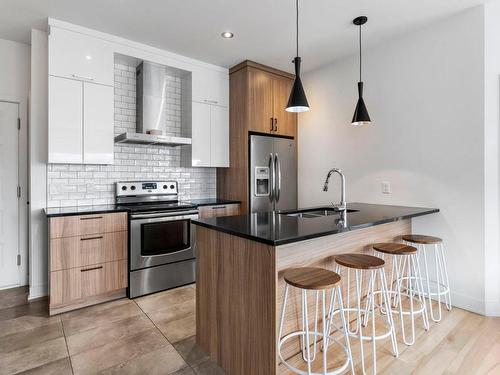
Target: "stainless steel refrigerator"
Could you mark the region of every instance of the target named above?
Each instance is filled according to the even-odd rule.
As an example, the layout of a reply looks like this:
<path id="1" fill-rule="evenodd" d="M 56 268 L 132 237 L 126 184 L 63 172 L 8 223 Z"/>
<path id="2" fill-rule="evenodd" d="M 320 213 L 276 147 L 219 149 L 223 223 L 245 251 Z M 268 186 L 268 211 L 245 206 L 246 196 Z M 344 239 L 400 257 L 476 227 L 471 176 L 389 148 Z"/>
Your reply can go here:
<path id="1" fill-rule="evenodd" d="M 257 135 L 250 135 L 250 201 L 250 212 L 260 212 L 278 210 L 293 209 L 297 208 L 297 148 L 295 140 L 281 137 Z"/>

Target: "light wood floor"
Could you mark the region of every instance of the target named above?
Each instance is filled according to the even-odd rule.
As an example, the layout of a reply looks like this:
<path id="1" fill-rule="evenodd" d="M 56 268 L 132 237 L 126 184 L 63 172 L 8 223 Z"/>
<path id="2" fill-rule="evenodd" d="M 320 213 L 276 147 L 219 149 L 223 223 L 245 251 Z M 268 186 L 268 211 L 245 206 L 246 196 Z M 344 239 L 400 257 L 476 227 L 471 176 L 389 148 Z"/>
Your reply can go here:
<path id="1" fill-rule="evenodd" d="M 195 344 L 195 290 L 193 285 L 132 300 L 124 299 L 87 308 L 53 317 L 47 317 L 47 301 L 40 301 L 29 304 L 25 303 L 26 290 L 22 288 L 0 292 L 0 374 L 135 374 L 170 374 L 185 375 L 206 374 L 223 375 L 222 370 L 205 355 Z M 455 308 L 449 312 L 445 308 L 442 322 L 431 324 L 430 332 L 425 332 L 418 323 L 416 344 L 407 348 L 398 337 L 399 357 L 393 358 L 389 339 L 383 341 L 377 350 L 377 365 L 379 374 L 446 374 L 500 374 L 500 318 L 487 318 Z M 359 359 L 359 342 L 352 341 L 356 373 L 361 373 Z M 371 347 L 366 343 L 367 372 L 371 371 Z M 333 363 L 335 355 L 328 357 Z M 297 355 L 295 363 L 301 363 Z"/>

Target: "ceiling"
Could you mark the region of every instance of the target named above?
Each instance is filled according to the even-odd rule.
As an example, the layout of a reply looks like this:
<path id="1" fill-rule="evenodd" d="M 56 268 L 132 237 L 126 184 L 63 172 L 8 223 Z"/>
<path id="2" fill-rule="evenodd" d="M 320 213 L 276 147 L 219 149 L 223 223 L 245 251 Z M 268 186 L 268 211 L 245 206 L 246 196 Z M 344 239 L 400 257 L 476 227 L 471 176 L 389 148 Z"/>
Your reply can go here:
<path id="1" fill-rule="evenodd" d="M 295 2 L 290 0 L 1 0 L 0 25 L 0 38 L 29 43 L 31 27 L 45 29 L 47 16 L 116 35 L 215 64 L 229 67 L 245 59 L 249 59 L 290 71 L 293 67 L 291 61 L 295 54 Z M 367 15 L 369 20 L 365 27 L 364 42 L 368 47 L 393 36 L 423 26 L 428 23 L 485 1 L 478 0 L 300 0 L 300 52 L 303 70 L 310 70 L 357 51 L 357 29 L 350 23 L 357 15 Z M 222 39 L 219 34 L 227 29 L 235 33 L 234 39 Z"/>

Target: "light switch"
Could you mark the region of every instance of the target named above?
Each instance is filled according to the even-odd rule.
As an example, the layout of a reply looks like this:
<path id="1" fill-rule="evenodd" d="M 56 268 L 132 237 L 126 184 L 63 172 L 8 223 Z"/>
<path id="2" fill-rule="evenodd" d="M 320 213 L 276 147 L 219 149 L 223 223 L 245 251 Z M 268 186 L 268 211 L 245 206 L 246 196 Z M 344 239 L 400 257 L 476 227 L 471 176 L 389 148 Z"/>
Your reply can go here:
<path id="1" fill-rule="evenodd" d="M 391 194 L 391 186 L 390 182 L 386 181 L 383 181 L 381 185 L 382 189 L 382 193 L 385 194 Z"/>

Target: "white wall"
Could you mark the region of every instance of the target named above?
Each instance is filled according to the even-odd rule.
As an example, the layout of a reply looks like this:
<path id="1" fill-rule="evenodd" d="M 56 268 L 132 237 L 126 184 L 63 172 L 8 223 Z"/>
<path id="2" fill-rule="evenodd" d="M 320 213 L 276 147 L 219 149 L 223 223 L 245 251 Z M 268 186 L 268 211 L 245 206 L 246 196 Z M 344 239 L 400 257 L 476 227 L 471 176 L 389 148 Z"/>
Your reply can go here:
<path id="1" fill-rule="evenodd" d="M 499 197 L 500 191 L 499 182 L 500 165 L 499 140 L 500 134 L 499 130 L 500 124 L 500 0 L 488 1 L 484 6 L 485 24 L 485 128 L 484 134 L 485 144 L 485 273 L 485 292 L 486 314 L 500 316 L 500 242 L 499 238 L 500 224 L 499 214 L 500 210 L 500 201 Z"/>
<path id="2" fill-rule="evenodd" d="M 310 112 L 300 116 L 299 135 L 299 204 L 304 207 L 338 200 L 338 188 L 325 193 L 321 189 L 326 173 L 330 167 L 339 167 L 345 172 L 347 180 L 347 200 L 364 202 L 441 208 L 439 214 L 418 218 L 413 221 L 413 232 L 441 236 L 445 242 L 453 300 L 455 305 L 480 313 L 484 313 L 484 143 L 483 128 L 484 120 L 483 7 L 477 7 L 364 51 L 365 101 L 373 122 L 372 127 L 354 128 L 349 125 L 355 106 L 358 60 L 356 55 L 304 75 L 303 79 L 311 108 Z M 382 195 L 381 181 L 389 181 L 392 186 L 392 195 Z M 353 31 L 353 43 L 357 42 L 355 29 Z"/>
<path id="3" fill-rule="evenodd" d="M 47 97 L 48 91 L 48 72 L 47 35 L 44 31 L 32 30 L 31 37 L 31 55 L 32 59 L 31 70 L 30 138 L 30 260 L 30 285 L 29 298 L 34 299 L 47 294 L 47 221 L 44 211 L 47 201 L 47 146 L 48 142 L 47 137 L 48 107 Z"/>
<path id="4" fill-rule="evenodd" d="M 19 114 L 21 121 L 21 129 L 19 135 L 19 182 L 22 189 L 22 195 L 19 202 L 20 232 L 20 242 L 19 242 L 21 257 L 21 285 L 26 285 L 28 282 L 28 211 L 27 205 L 28 195 L 27 153 L 28 115 L 28 101 L 30 81 L 30 47 L 27 45 L 6 40 L 0 39 L 0 100 L 15 102 L 19 104 Z"/>

